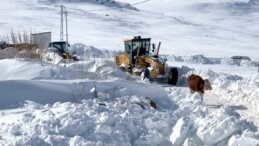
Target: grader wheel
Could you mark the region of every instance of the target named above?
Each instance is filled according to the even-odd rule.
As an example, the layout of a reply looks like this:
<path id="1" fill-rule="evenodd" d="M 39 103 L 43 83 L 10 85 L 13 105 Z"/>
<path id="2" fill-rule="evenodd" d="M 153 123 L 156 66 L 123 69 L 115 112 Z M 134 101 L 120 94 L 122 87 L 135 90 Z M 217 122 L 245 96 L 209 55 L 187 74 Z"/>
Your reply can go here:
<path id="1" fill-rule="evenodd" d="M 178 70 L 176 68 L 172 68 L 171 70 L 170 68 L 170 71 L 168 79 L 168 84 L 172 85 L 176 85 L 178 78 Z"/>

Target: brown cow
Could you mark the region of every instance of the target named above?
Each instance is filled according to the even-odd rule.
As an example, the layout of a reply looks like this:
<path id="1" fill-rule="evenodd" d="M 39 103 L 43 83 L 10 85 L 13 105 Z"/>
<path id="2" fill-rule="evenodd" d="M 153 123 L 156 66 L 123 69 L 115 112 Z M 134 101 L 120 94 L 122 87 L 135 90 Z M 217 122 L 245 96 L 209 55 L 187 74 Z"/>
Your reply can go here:
<path id="1" fill-rule="evenodd" d="M 188 84 L 190 91 L 192 94 L 196 92 L 200 93 L 202 99 L 203 101 L 204 90 L 212 90 L 212 88 L 208 79 L 203 80 L 199 75 L 192 74 L 188 77 L 187 82 L 188 80 Z"/>

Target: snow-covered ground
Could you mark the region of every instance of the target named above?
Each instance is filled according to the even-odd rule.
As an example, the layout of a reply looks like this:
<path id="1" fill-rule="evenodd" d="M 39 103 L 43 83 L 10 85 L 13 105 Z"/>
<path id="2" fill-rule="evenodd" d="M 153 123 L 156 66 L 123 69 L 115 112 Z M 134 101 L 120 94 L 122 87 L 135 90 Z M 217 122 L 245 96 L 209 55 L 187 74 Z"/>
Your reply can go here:
<path id="1" fill-rule="evenodd" d="M 30 28 L 33 32 L 52 31 L 53 36 L 52 40 L 59 40 L 59 20 L 60 4 L 65 4 L 69 14 L 69 38 L 73 51 L 76 51 L 81 60 L 77 62 L 63 63 L 58 60 L 13 59 L 12 49 L 0 50 L 0 57 L 5 56 L 10 59 L 0 59 L 0 124 L 0 145 L 100 145 L 177 145 L 194 146 L 207 145 L 252 146 L 259 145 L 259 135 L 258 131 L 259 123 L 259 75 L 258 70 L 259 38 L 258 34 L 259 30 L 259 6 L 258 1 L 239 0 L 190 0 L 186 1 L 178 0 L 167 0 L 133 1 L 121 0 L 115 2 L 103 0 L 0 0 L 0 32 L 4 39 L 11 28 L 22 31 Z M 162 57 L 167 58 L 168 65 L 177 67 L 179 71 L 179 79 L 176 87 L 152 83 L 139 77 L 131 77 L 117 69 L 114 62 L 113 55 L 123 50 L 123 38 L 136 36 L 151 37 L 155 41 L 162 41 L 161 51 Z M 192 72 L 210 80 L 213 90 L 205 92 L 203 102 L 199 94 L 190 94 L 187 84 L 186 79 Z M 252 61 L 235 61 L 229 58 L 235 55 L 249 56 Z M 55 54 L 48 54 L 44 57 L 55 57 Z M 156 103 L 157 109 L 153 108 L 151 101 Z"/>

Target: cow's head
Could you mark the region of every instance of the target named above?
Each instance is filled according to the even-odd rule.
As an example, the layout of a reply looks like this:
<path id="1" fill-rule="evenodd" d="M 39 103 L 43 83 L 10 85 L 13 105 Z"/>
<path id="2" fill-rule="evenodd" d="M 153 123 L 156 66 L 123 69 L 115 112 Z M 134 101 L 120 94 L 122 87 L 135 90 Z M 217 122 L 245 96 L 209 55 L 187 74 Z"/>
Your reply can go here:
<path id="1" fill-rule="evenodd" d="M 204 80 L 205 84 L 204 82 L 204 88 L 202 89 L 207 90 L 212 90 L 211 84 L 210 83 L 208 79 L 206 79 Z"/>

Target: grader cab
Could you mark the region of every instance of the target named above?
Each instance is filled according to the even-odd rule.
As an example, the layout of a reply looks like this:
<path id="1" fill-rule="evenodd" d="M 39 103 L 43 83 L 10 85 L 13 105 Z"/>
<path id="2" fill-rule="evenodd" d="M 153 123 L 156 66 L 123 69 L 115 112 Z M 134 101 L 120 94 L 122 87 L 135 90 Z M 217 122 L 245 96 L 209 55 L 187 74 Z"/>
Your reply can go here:
<path id="1" fill-rule="evenodd" d="M 134 39 L 126 39 L 124 40 L 125 50 L 124 52 L 119 54 L 115 55 L 115 61 L 118 67 L 122 70 L 128 72 L 133 75 L 139 75 L 144 74 L 144 78 L 148 78 L 151 81 L 156 81 L 161 83 L 166 82 L 167 82 L 171 85 L 176 85 L 178 77 L 178 70 L 175 68 L 167 68 L 166 65 L 166 59 L 161 59 L 158 55 L 161 43 L 160 42 L 157 48 L 156 48 L 154 44 L 151 44 L 151 38 L 142 38 L 139 36 L 137 37 L 132 38 Z"/>

